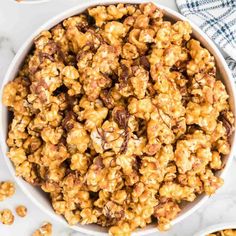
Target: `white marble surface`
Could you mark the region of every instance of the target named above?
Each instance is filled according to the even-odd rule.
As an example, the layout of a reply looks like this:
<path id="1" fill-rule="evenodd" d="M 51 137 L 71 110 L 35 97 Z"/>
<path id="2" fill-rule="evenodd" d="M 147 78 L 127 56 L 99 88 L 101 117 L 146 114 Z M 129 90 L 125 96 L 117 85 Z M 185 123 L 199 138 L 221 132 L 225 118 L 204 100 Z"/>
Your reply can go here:
<path id="1" fill-rule="evenodd" d="M 20 46 L 31 33 L 39 26 L 52 16 L 81 2 L 80 0 L 52 0 L 47 3 L 29 5 L 18 3 L 12 0 L 0 0 L 0 84 L 9 64 Z M 219 190 L 215 196 L 210 198 L 208 202 L 204 205 L 196 212 L 187 218 L 179 224 L 175 225 L 170 232 L 159 234 L 165 236 L 191 236 L 201 229 L 213 224 L 230 221 L 236 221 L 236 161 L 234 160 L 232 165 L 225 180 L 225 184 L 223 188 Z M 7 226 L 0 224 L 0 236 L 30 236 L 34 230 L 44 221 L 50 221 L 53 225 L 53 236 L 82 236 L 83 234 L 76 233 L 56 223 L 31 203 L 17 186 L 15 195 L 10 199 L 0 203 L 0 209 L 7 208 L 14 210 L 18 203 L 26 205 L 28 209 L 28 213 L 27 217 L 23 219 L 18 217 L 15 218 L 15 223 L 11 226 Z M 0 181 L 5 180 L 13 180 L 2 158 L 0 156 Z M 177 10 L 174 0 L 158 0 L 158 2 L 171 8 Z M 155 235 L 159 235 L 157 232 Z"/>

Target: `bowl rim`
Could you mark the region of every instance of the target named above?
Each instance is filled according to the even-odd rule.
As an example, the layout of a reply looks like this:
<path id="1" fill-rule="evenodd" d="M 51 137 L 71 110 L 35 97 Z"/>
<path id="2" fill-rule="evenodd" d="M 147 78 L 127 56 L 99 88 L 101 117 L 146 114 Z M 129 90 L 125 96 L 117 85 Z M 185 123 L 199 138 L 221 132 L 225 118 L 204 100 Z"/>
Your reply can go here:
<path id="1" fill-rule="evenodd" d="M 195 234 L 193 235 L 196 236 L 207 236 L 208 234 L 216 232 L 222 230 L 231 229 L 235 229 L 236 231 L 236 221 L 231 221 L 233 222 L 227 222 L 213 225 L 209 226 L 206 228 Z"/>
<path id="2" fill-rule="evenodd" d="M 189 22 L 193 30 L 202 36 L 217 56 L 226 73 L 226 77 L 231 87 L 233 97 L 234 115 L 236 114 L 236 93 L 231 73 L 226 63 L 224 58 L 219 50 L 211 40 L 200 28 L 187 18 L 175 11 L 163 5 L 159 4 L 157 0 L 91 0 L 79 4 L 64 11 L 52 17 L 34 31 L 26 40 L 22 45 L 16 54 L 9 66 L 2 82 L 0 93 L 1 99 L 3 95 L 3 89 L 6 84 L 14 78 L 11 74 L 14 69 L 15 64 L 20 61 L 23 62 L 22 56 L 30 45 L 32 45 L 33 40 L 41 31 L 50 29 L 64 19 L 82 12 L 87 8 L 98 5 L 105 5 L 121 3 L 134 4 L 138 4 L 147 2 L 151 2 L 161 9 L 165 12 L 180 20 Z M 22 178 L 15 176 L 15 169 L 10 160 L 6 155 L 7 146 L 4 137 L 3 132 L 0 132 L 0 147 L 6 164 L 11 174 L 18 185 L 26 196 L 40 209 L 47 215 L 57 222 L 59 222 L 63 225 L 82 233 L 99 235 L 104 236 L 109 234 L 106 233 L 80 227 L 80 225 L 71 226 L 63 220 L 54 212 L 53 213 L 35 199 L 20 180 Z M 202 195 L 200 200 L 191 208 L 181 215 L 176 217 L 170 224 L 174 225 L 178 223 L 190 215 L 202 206 L 206 202 L 209 197 L 204 194 Z M 232 141 L 231 150 L 225 167 L 220 175 L 221 177 L 225 176 L 230 165 L 236 149 L 236 134 L 235 131 L 232 135 Z M 137 236 L 145 235 L 158 232 L 156 226 L 151 228 L 133 232 L 132 235 Z M 4 106 L 1 101 L 0 106 L 0 130 L 3 130 L 3 112 Z"/>

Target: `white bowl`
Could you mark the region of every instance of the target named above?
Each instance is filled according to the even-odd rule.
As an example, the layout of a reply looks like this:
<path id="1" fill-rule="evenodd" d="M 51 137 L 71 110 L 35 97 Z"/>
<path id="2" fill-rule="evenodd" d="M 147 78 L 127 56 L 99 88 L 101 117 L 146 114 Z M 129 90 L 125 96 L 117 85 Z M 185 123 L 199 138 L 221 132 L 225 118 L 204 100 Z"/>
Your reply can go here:
<path id="1" fill-rule="evenodd" d="M 195 236 L 207 236 L 209 234 L 214 233 L 218 231 L 229 229 L 235 229 L 236 231 L 236 222 L 226 222 L 228 223 L 223 223 L 215 225 L 210 226 L 203 230 L 202 230 L 194 235 Z"/>
<path id="2" fill-rule="evenodd" d="M 49 200 L 41 190 L 29 184 L 21 178 L 15 176 L 15 169 L 8 157 L 5 155 L 8 150 L 6 143 L 8 120 L 8 115 L 7 108 L 0 103 L 0 138 L 3 155 L 7 165 L 15 180 L 26 195 L 43 211 L 57 221 L 77 231 L 93 235 L 107 235 L 107 230 L 97 225 L 83 225 L 69 226 L 63 217 L 56 214 L 52 208 Z M 148 0 L 120 0 L 116 1 L 112 0 L 93 0 L 91 1 L 87 1 L 60 14 L 50 20 L 36 30 L 22 46 L 13 60 L 5 76 L 0 93 L 0 97 L 2 97 L 3 88 L 6 83 L 14 79 L 22 63 L 32 46 L 33 40 L 40 32 L 51 28 L 66 18 L 81 13 L 87 8 L 96 5 L 102 5 L 118 3 L 141 3 L 150 1 Z M 190 22 L 193 30 L 193 34 L 215 57 L 218 68 L 218 74 L 222 79 L 230 96 L 230 105 L 235 117 L 236 95 L 232 76 L 222 55 L 214 44 L 197 26 Z M 172 225 L 178 223 L 191 214 L 203 204 L 209 197 L 203 194 L 197 198 L 194 202 L 184 205 L 183 209 L 176 219 L 172 221 Z M 217 173 L 223 178 L 227 170 L 230 165 L 236 144 L 235 143 L 235 131 L 231 138 L 231 153 L 223 159 L 226 164 L 225 169 Z M 189 20 L 178 13 L 166 7 L 157 4 L 156 1 L 151 1 L 154 3 L 163 10 L 166 16 L 174 21 L 177 20 L 183 20 L 187 21 Z M 134 235 L 144 235 L 157 232 L 157 229 L 155 225 L 150 225 L 143 229 L 139 229 L 132 234 Z"/>
<path id="3" fill-rule="evenodd" d="M 18 2 L 15 0 L 11 0 L 15 2 L 15 3 L 26 4 L 35 4 L 44 3 L 49 1 L 51 0 L 22 0 Z"/>

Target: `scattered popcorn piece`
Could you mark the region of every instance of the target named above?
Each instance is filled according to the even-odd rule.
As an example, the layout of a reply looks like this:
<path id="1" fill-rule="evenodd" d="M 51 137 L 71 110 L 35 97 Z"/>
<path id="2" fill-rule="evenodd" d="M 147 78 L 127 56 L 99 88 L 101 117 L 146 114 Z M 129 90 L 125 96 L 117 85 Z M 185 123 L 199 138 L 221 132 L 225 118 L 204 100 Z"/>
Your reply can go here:
<path id="1" fill-rule="evenodd" d="M 32 236 L 52 236 L 52 227 L 51 223 L 46 223 L 43 225 L 32 234 Z"/>
<path id="2" fill-rule="evenodd" d="M 16 210 L 17 215 L 21 217 L 25 217 L 27 213 L 27 208 L 25 206 L 21 205 L 20 205 L 18 206 L 17 206 L 15 210 Z"/>
<path id="3" fill-rule="evenodd" d="M 0 201 L 2 201 L 9 197 L 13 196 L 13 195 L 15 192 L 15 187 L 13 182 L 7 181 L 2 181 L 4 182 L 0 182 Z"/>
<path id="4" fill-rule="evenodd" d="M 10 210 L 9 209 L 5 209 L 1 211 L 0 212 L 0 221 L 2 224 L 11 225 L 14 223 L 14 216 Z"/>

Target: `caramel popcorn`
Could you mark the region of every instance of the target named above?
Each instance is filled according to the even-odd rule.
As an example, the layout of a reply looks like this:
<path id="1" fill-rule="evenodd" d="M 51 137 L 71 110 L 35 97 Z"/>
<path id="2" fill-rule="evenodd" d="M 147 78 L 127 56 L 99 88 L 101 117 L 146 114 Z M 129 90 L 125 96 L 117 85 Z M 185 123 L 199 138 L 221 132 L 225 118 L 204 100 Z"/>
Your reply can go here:
<path id="1" fill-rule="evenodd" d="M 50 223 L 46 223 L 43 225 L 32 234 L 32 236 L 52 236 L 52 225 Z"/>
<path id="2" fill-rule="evenodd" d="M 207 235 L 205 236 L 236 236 L 236 230 L 234 229 L 227 229 L 225 230 L 218 231 Z"/>
<path id="3" fill-rule="evenodd" d="M 18 216 L 23 217 L 25 217 L 27 213 L 27 208 L 25 206 L 21 205 L 17 206 L 15 210 Z"/>
<path id="4" fill-rule="evenodd" d="M 3 181 L 5 182 L 0 182 L 0 201 L 2 201 L 9 197 L 11 197 L 15 192 L 15 188 L 14 183 L 13 183 L 9 181 Z"/>
<path id="5" fill-rule="evenodd" d="M 129 236 L 135 229 L 144 227 L 156 221 L 159 230 L 168 230 L 173 219 L 177 217 L 184 203 L 193 201 L 201 194 L 212 195 L 223 183 L 217 172 L 224 167 L 224 156 L 230 153 L 230 137 L 234 130 L 234 117 L 229 105 L 229 96 L 223 83 L 215 77 L 217 71 L 214 57 L 191 35 L 192 31 L 190 24 L 182 21 L 174 22 L 167 21 L 163 16 L 163 12 L 152 3 L 142 4 L 122 4 L 91 7 L 81 14 L 70 17 L 49 30 L 42 32 L 34 41 L 34 47 L 25 60 L 24 65 L 15 79 L 7 84 L 4 89 L 3 101 L 11 113 L 7 142 L 9 149 L 8 156 L 14 164 L 17 174 L 33 185 L 38 186 L 49 195 L 54 209 L 57 214 L 63 215 L 70 225 L 80 224 L 95 224 L 109 228 L 109 234 L 116 236 Z M 10 183 L 0 184 L 0 200 L 15 193 L 13 187 Z M 33 235 L 51 235 L 51 225 L 47 223 Z M 26 215 L 26 207 L 18 206 L 17 213 L 21 216 Z M 5 213 L 8 223 L 10 218 L 10 213 Z"/>
<path id="6" fill-rule="evenodd" d="M 10 210 L 9 209 L 5 209 L 1 211 L 0 212 L 0 221 L 2 224 L 11 225 L 14 223 L 14 216 Z"/>

